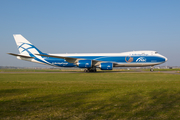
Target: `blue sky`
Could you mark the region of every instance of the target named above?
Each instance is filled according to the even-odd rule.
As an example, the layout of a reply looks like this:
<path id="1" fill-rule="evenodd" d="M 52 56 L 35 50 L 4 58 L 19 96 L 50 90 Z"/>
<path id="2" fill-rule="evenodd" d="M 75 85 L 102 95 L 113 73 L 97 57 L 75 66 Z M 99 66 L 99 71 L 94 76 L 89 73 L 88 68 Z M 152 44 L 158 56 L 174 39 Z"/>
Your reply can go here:
<path id="1" fill-rule="evenodd" d="M 15 57 L 5 54 L 9 52 L 18 53 L 17 47 L 13 38 L 12 34 L 21 34 L 43 52 L 52 53 L 116 53 L 135 50 L 154 50 L 167 57 L 169 61 L 163 65 L 176 66 L 180 66 L 180 0 L 111 0 L 46 0 L 31 0 L 27 1 L 23 0 L 0 0 L 0 56 L 1 54 L 0 62 L 0 66 L 21 66 L 19 67 L 41 66 L 38 64 L 17 60 Z"/>

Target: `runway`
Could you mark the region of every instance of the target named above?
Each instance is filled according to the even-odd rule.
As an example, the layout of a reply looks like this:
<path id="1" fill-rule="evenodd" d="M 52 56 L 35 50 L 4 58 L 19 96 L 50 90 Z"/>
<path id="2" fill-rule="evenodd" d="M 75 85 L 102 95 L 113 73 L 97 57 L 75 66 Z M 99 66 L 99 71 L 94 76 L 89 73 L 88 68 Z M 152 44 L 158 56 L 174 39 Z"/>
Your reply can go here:
<path id="1" fill-rule="evenodd" d="M 97 73 L 95 74 L 102 73 L 162 73 L 171 74 L 175 74 L 180 75 L 180 72 L 178 71 L 152 71 L 154 72 L 146 71 L 99 71 L 95 72 L 90 72 L 85 74 Z M 86 73 L 82 71 L 69 71 L 55 72 L 5 72 L 1 71 L 0 74 L 28 74 L 26 73 L 31 74 L 37 74 L 39 73 L 43 74 L 47 74 L 51 73 L 55 74 L 70 73 Z"/>

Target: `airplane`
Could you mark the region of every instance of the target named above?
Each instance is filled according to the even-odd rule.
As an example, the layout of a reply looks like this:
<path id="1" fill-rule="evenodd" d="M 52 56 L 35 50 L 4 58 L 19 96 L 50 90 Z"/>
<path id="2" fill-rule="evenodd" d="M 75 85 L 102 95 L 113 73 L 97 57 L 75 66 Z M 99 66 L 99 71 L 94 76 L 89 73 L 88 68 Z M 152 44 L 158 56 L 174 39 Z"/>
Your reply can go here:
<path id="1" fill-rule="evenodd" d="M 48 65 L 54 66 L 57 67 L 77 67 L 82 69 L 83 68 L 85 73 L 86 72 L 96 72 L 96 68 L 100 68 L 102 70 L 111 70 L 115 67 L 140 67 L 151 66 L 150 71 L 154 71 L 153 70 L 154 65 L 158 65 L 163 63 L 167 61 L 167 58 L 155 51 L 136 51 L 117 53 L 94 53 L 66 54 L 52 54 L 44 53 L 42 52 L 26 39 L 20 34 L 13 34 L 14 38 L 16 42 L 20 54 L 8 53 L 9 54 L 17 57 L 17 59 Z"/>

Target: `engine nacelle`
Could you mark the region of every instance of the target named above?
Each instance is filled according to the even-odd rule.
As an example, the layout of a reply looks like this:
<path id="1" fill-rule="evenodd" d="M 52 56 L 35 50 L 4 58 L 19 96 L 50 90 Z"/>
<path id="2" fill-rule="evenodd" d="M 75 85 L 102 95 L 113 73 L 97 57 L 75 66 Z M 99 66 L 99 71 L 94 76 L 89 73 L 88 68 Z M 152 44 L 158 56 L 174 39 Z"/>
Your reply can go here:
<path id="1" fill-rule="evenodd" d="M 90 60 L 79 60 L 77 64 L 78 67 L 81 68 L 91 68 L 92 66 L 92 61 Z"/>
<path id="2" fill-rule="evenodd" d="M 101 70 L 112 70 L 113 68 L 113 63 L 101 63 L 100 66 Z"/>

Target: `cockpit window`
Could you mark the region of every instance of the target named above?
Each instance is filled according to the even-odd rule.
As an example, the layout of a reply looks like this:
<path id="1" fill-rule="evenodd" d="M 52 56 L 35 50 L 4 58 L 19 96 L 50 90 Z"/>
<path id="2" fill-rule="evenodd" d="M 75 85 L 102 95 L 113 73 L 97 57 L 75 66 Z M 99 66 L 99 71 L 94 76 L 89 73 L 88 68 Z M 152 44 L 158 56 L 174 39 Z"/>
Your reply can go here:
<path id="1" fill-rule="evenodd" d="M 158 54 L 158 52 L 155 52 L 155 54 Z"/>

